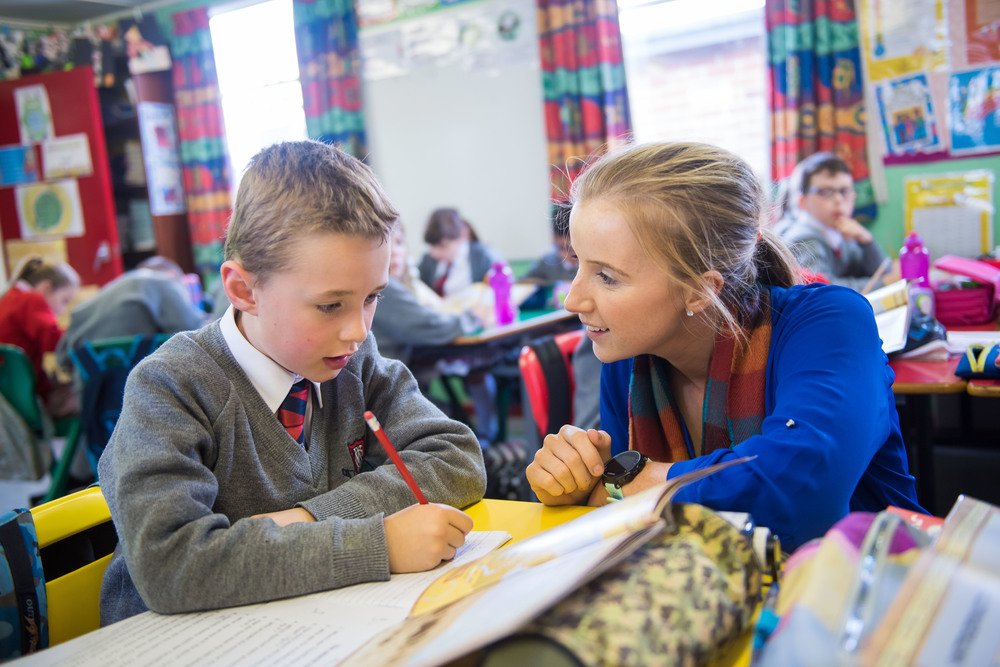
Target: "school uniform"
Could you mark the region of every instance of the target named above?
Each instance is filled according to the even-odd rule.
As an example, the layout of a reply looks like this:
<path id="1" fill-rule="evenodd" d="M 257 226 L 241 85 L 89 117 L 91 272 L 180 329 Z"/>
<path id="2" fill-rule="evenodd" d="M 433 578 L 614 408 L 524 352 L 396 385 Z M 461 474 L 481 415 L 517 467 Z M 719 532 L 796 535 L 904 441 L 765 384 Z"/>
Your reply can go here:
<path id="1" fill-rule="evenodd" d="M 421 280 L 440 294 L 445 295 L 456 293 L 474 283 L 482 281 L 495 262 L 503 262 L 502 258 L 486 245 L 476 240 L 464 246 L 450 266 L 445 263 L 440 263 L 429 254 L 423 256 L 418 266 L 419 276 Z"/>
<path id="2" fill-rule="evenodd" d="M 205 322 L 205 315 L 193 302 L 182 284 L 160 272 L 140 268 L 126 273 L 109 283 L 94 297 L 75 308 L 71 313 L 69 326 L 57 349 L 57 357 L 62 365 L 69 365 L 69 353 L 83 342 L 123 336 L 149 335 L 198 329 Z"/>
<path id="3" fill-rule="evenodd" d="M 482 499 L 486 476 L 478 441 L 466 426 L 448 419 L 422 395 L 403 364 L 380 357 L 370 336 L 335 379 L 312 386 L 305 426 L 305 447 L 294 440 L 276 418 L 276 411 L 296 378 L 251 346 L 239 331 L 231 309 L 222 319 L 194 332 L 177 334 L 136 367 L 128 379 L 121 419 L 99 465 L 100 479 L 120 540 L 106 573 L 101 594 L 102 624 L 112 623 L 148 609 L 170 613 L 234 606 L 298 595 L 390 577 L 383 517 L 413 504 L 414 496 L 363 421 L 364 410 L 374 411 L 429 501 L 463 507 Z M 318 521 L 281 527 L 267 519 L 247 519 L 252 515 L 297 507 L 306 508 Z"/>
<path id="4" fill-rule="evenodd" d="M 756 459 L 717 473 L 683 488 L 676 496 L 676 501 L 699 503 L 715 509 L 749 512 L 761 524 L 777 532 L 788 551 L 823 533 L 850 511 L 879 511 L 891 505 L 922 511 L 916 499 L 914 478 L 908 473 L 907 459 L 892 390 L 894 375 L 883 353 L 869 303 L 856 292 L 836 286 L 810 285 L 787 288 L 770 287 L 772 329 L 765 373 L 765 412 L 760 432 L 728 448 L 672 464 L 668 478 L 734 458 L 755 455 Z M 612 454 L 629 449 L 629 390 L 633 360 L 627 359 L 603 365 L 601 381 L 601 427 L 612 436 Z"/>
<path id="5" fill-rule="evenodd" d="M 560 249 L 556 248 L 551 250 L 536 261 L 529 269 L 524 278 L 535 280 L 543 284 L 553 284 L 557 282 L 570 282 L 575 278 L 578 268 L 576 264 L 567 260 Z"/>
<path id="6" fill-rule="evenodd" d="M 824 225 L 804 211 L 800 211 L 778 223 L 776 230 L 789 247 L 800 264 L 810 271 L 821 274 L 832 283 L 860 291 L 879 268 L 886 256 L 879 244 L 873 239 L 871 243 L 861 244 L 855 240 L 845 239 L 838 231 Z"/>
<path id="7" fill-rule="evenodd" d="M 0 343 L 14 345 L 22 349 L 31 363 L 35 373 L 38 393 L 43 397 L 48 395 L 51 385 L 43 368 L 43 358 L 46 353 L 54 351 L 63 333 L 56 316 L 42 294 L 21 283 L 15 283 L 0 299 Z"/>

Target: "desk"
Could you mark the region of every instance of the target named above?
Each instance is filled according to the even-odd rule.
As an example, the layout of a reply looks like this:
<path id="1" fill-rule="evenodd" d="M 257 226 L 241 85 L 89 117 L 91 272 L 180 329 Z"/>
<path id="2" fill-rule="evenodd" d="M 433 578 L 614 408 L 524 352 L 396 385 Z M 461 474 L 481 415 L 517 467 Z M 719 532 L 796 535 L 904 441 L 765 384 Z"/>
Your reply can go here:
<path id="1" fill-rule="evenodd" d="M 983 397 L 1000 398 L 1000 380 L 994 379 L 973 379 L 968 382 L 967 389 L 969 395 L 977 397 Z"/>
<path id="2" fill-rule="evenodd" d="M 490 328 L 478 333 L 459 337 L 446 345 L 416 346 L 412 352 L 410 366 L 416 375 L 418 369 L 436 366 L 438 361 L 450 359 L 460 359 L 468 363 L 470 370 L 487 370 L 493 372 L 498 383 L 497 400 L 498 426 L 497 441 L 504 441 L 507 437 L 507 416 L 512 389 L 511 384 L 519 383 L 520 375 L 517 366 L 517 356 L 524 345 L 534 339 L 580 328 L 578 315 L 563 309 L 524 318 L 508 325 Z M 463 406 L 447 380 L 443 383 L 453 410 L 452 417 L 461 419 Z"/>
<path id="3" fill-rule="evenodd" d="M 958 359 L 953 358 L 941 361 L 927 361 L 896 359 L 889 362 L 896 375 L 893 390 L 895 394 L 905 396 L 909 412 L 908 426 L 914 441 L 914 459 L 911 463 L 911 470 L 915 471 L 918 499 L 927 510 L 934 513 L 934 475 L 932 433 L 931 396 L 936 395 L 962 393 L 966 392 L 967 382 L 954 374 Z"/>

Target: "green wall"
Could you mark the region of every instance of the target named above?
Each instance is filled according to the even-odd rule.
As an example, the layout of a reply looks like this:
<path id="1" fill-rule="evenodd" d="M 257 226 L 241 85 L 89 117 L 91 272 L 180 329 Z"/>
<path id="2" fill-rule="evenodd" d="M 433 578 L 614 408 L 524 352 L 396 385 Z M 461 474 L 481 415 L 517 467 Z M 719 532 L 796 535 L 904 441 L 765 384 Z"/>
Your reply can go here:
<path id="1" fill-rule="evenodd" d="M 994 175 L 993 190 L 993 242 L 994 246 L 1000 244 L 1000 218 L 996 210 L 1000 203 L 1000 180 L 996 177 L 1000 170 L 1000 156 L 971 158 L 886 167 L 888 198 L 887 203 L 880 203 L 877 217 L 871 229 L 876 238 L 888 255 L 896 256 L 903 242 L 904 208 L 904 179 L 915 176 L 932 176 L 965 171 L 981 169 L 992 171 Z"/>

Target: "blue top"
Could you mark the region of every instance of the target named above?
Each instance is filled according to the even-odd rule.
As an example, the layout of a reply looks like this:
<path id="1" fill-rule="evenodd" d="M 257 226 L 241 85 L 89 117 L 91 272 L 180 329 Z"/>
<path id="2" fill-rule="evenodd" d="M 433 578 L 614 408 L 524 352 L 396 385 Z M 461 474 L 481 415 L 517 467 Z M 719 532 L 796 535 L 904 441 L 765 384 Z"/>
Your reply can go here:
<path id="1" fill-rule="evenodd" d="M 777 532 L 786 551 L 821 535 L 850 511 L 881 511 L 889 504 L 920 511 L 902 437 L 892 389 L 894 375 L 882 350 L 870 305 L 860 293 L 841 287 L 816 284 L 786 288 L 771 287 L 772 333 L 766 372 L 765 415 L 761 432 L 732 447 L 670 466 L 668 478 L 741 456 L 756 455 L 756 459 L 688 485 L 675 496 L 679 502 L 696 502 L 715 509 L 750 512 L 758 524 Z M 601 425 L 612 437 L 612 455 L 628 448 L 628 395 L 633 359 L 603 365 L 601 380 Z"/>

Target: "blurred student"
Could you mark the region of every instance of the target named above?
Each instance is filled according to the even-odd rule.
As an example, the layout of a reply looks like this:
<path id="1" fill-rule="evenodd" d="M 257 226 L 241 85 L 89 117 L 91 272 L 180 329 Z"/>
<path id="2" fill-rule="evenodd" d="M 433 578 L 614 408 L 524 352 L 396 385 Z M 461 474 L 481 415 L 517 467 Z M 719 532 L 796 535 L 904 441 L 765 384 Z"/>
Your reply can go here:
<path id="1" fill-rule="evenodd" d="M 555 203 L 553 207 L 552 222 L 552 246 L 550 250 L 533 264 L 522 279 L 527 282 L 535 282 L 546 285 L 552 285 L 558 282 L 571 282 L 575 276 L 578 265 L 572 252 L 569 235 L 569 216 L 572 206 L 562 203 Z"/>
<path id="2" fill-rule="evenodd" d="M 205 322 L 205 313 L 194 304 L 184 283 L 184 272 L 175 262 L 160 256 L 154 256 L 141 262 L 136 269 L 125 273 L 103 287 L 96 296 L 73 309 L 68 327 L 56 350 L 59 361 L 64 366 L 70 365 L 69 353 L 83 342 L 117 337 L 169 333 L 197 329 Z"/>
<path id="3" fill-rule="evenodd" d="M 497 253 L 480 241 L 474 229 L 455 208 L 439 208 L 432 213 L 425 228 L 424 241 L 430 247 L 421 260 L 418 267 L 420 279 L 429 286 L 439 295 L 445 297 L 459 293 L 474 283 L 482 281 L 494 263 L 503 260 Z"/>
<path id="4" fill-rule="evenodd" d="M 852 217 L 856 196 L 852 174 L 847 164 L 832 153 L 822 152 L 808 157 L 797 165 L 791 177 L 790 205 L 785 216 L 776 226 L 775 230 L 787 244 L 802 267 L 825 278 L 831 283 L 861 290 L 882 265 L 887 256 L 869 230 Z M 898 279 L 898 272 L 890 271 L 885 274 L 876 286 L 887 284 Z"/>
<path id="5" fill-rule="evenodd" d="M 40 255 L 24 259 L 15 270 L 10 286 L 0 299 L 0 343 L 10 344 L 22 348 L 35 370 L 37 392 L 43 399 L 50 415 L 54 417 L 66 416 L 78 410 L 78 400 L 69 387 L 50 380 L 43 368 L 43 358 L 46 353 L 54 352 L 64 333 L 57 319 L 75 297 L 80 287 L 80 278 L 73 268 L 64 262 L 49 264 Z"/>
<path id="6" fill-rule="evenodd" d="M 447 418 L 423 396 L 404 364 L 381 357 L 369 332 L 379 297 L 388 280 L 389 234 L 398 214 L 368 167 L 336 148 L 313 140 L 273 144 L 253 157 L 241 182 L 226 238 L 221 277 L 232 306 L 221 319 L 191 333 L 178 333 L 137 366 L 128 378 L 122 415 L 99 464 L 101 485 L 120 541 L 105 573 L 100 600 L 103 625 L 143 612 L 178 613 L 263 602 L 370 581 L 388 580 L 390 573 L 426 571 L 453 557 L 473 525 L 459 509 L 481 499 L 486 485 L 482 453 L 470 429 Z M 413 492 L 364 423 L 365 410 L 375 413 L 430 504 L 415 504 Z"/>

